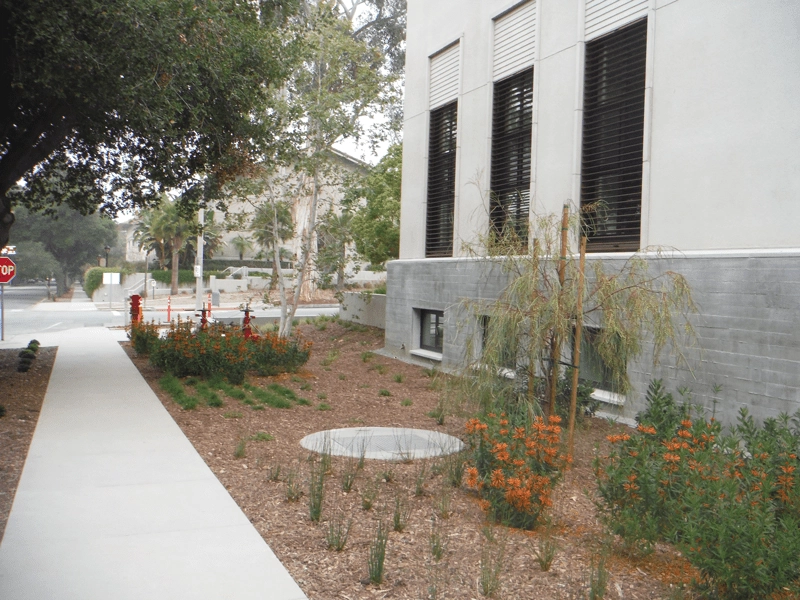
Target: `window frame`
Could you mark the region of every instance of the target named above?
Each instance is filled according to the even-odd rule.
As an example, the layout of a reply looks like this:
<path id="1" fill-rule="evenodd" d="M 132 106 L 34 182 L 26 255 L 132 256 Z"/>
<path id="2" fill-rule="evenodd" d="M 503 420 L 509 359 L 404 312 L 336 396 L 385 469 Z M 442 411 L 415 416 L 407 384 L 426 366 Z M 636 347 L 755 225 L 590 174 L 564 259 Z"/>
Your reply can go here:
<path id="1" fill-rule="evenodd" d="M 420 333 L 418 338 L 419 348 L 426 351 L 443 354 L 444 336 L 444 310 L 419 309 L 419 315 Z M 425 344 L 426 334 L 426 316 L 435 317 L 434 326 L 434 345 Z"/>
<path id="2" fill-rule="evenodd" d="M 490 217 L 491 237 L 496 240 L 510 241 L 527 249 L 529 230 L 529 217 L 530 213 L 533 115 L 533 66 L 494 82 L 493 90 L 492 131 L 490 177 Z"/>
<path id="3" fill-rule="evenodd" d="M 425 258 L 448 257 L 453 256 L 453 241 L 454 225 L 458 120 L 458 99 L 430 111 L 428 164 L 427 187 L 426 195 L 427 201 L 425 227 Z"/>
<path id="4" fill-rule="evenodd" d="M 583 227 L 588 239 L 587 246 L 588 251 L 635 251 L 639 249 L 641 238 L 641 211 L 643 172 L 647 35 L 647 21 L 646 17 L 586 43 L 585 52 L 581 177 L 581 207 Z"/>
<path id="5" fill-rule="evenodd" d="M 600 380 L 587 378 L 585 368 L 588 362 L 600 363 L 600 368 L 604 371 L 608 369 L 593 346 L 593 339 L 600 333 L 601 327 L 584 325 L 582 330 L 579 372 L 579 381 L 593 388 L 592 398 L 607 404 L 624 405 L 626 397 L 620 393 L 607 373 L 601 375 Z M 575 338 L 573 331 L 572 355 L 574 358 Z"/>

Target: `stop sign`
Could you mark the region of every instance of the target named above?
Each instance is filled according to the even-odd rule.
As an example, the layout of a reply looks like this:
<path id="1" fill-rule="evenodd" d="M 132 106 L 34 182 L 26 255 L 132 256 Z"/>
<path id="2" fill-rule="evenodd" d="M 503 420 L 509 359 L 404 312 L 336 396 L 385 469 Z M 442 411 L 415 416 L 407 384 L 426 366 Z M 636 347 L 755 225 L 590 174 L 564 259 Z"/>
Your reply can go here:
<path id="1" fill-rule="evenodd" d="M 16 273 L 16 266 L 14 262 L 9 258 L 5 256 L 0 256 L 0 284 L 8 283 L 15 277 Z"/>

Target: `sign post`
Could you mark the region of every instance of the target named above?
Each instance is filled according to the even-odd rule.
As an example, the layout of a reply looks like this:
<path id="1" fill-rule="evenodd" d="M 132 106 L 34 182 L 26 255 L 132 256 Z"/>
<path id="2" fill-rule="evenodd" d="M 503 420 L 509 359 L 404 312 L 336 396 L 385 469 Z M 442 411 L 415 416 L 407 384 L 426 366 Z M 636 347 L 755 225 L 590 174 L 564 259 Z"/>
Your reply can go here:
<path id="1" fill-rule="evenodd" d="M 112 299 L 113 287 L 115 284 L 120 285 L 120 273 L 105 272 L 107 273 L 103 273 L 103 285 L 109 285 L 109 310 L 112 306 Z"/>
<path id="2" fill-rule="evenodd" d="M 0 258 L 0 341 L 4 341 L 4 288 L 5 284 L 13 280 L 16 275 L 16 265 L 8 256 L 2 255 Z"/>

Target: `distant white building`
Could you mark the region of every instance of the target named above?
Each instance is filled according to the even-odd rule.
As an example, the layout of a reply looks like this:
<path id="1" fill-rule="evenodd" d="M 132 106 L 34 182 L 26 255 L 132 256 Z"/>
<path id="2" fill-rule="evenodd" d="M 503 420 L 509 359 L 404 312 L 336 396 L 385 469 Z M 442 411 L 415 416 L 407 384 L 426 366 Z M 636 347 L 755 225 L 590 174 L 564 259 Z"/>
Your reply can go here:
<path id="1" fill-rule="evenodd" d="M 407 52 L 400 260 L 389 263 L 386 348 L 400 356 L 413 355 L 446 366 L 462 361 L 466 337 L 481 334 L 478 320 L 457 308 L 461 298 L 495 297 L 505 282 L 486 279 L 480 260 L 467 259 L 467 248 L 493 229 L 525 232 L 531 214 L 558 213 L 567 201 L 577 208 L 600 200 L 606 210 L 588 217 L 590 260 L 620 260 L 641 249 L 657 246 L 680 250 L 672 259 L 653 261 L 657 268 L 669 268 L 688 276 L 701 312 L 695 322 L 702 351 L 694 364 L 694 375 L 667 364 L 654 370 L 647 359 L 628 367 L 637 391 L 606 406 L 605 410 L 630 418 L 640 410 L 647 382 L 654 377 L 666 378 L 668 387 L 689 386 L 696 401 L 709 407 L 718 399 L 717 414 L 730 422 L 743 405 L 760 419 L 800 409 L 800 2 L 793 0 L 511 0 L 408 0 Z"/>

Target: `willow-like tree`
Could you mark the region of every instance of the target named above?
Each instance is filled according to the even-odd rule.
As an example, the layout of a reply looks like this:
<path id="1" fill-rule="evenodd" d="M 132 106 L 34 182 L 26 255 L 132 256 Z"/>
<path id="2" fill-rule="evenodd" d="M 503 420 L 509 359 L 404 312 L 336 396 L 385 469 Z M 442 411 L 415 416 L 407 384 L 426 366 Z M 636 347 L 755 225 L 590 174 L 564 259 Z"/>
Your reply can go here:
<path id="1" fill-rule="evenodd" d="M 526 419 L 549 410 L 554 384 L 564 373 L 570 357 L 577 324 L 590 325 L 597 333 L 585 341 L 599 357 L 614 390 L 622 395 L 631 389 L 627 368 L 629 363 L 641 356 L 646 342 L 652 343 L 654 364 L 666 348 L 682 363 L 685 346 L 693 342 L 694 332 L 688 317 L 696 310 L 685 276 L 669 270 L 654 273 L 650 263 L 659 259 L 640 253 L 615 261 L 591 260 L 582 287 L 577 242 L 581 234 L 578 219 L 573 215 L 569 220 L 571 246 L 561 260 L 561 218 L 553 215 L 531 219 L 529 253 L 520 255 L 519 249 L 524 240 L 515 239 L 513 232 L 482 241 L 481 252 L 492 275 L 507 279 L 508 284 L 494 301 L 467 301 L 463 306 L 482 321 L 483 335 L 468 345 L 464 376 L 457 378 L 450 390 L 457 398 L 477 399 L 485 410 L 498 407 Z M 558 274 L 563 267 L 563 280 Z"/>

